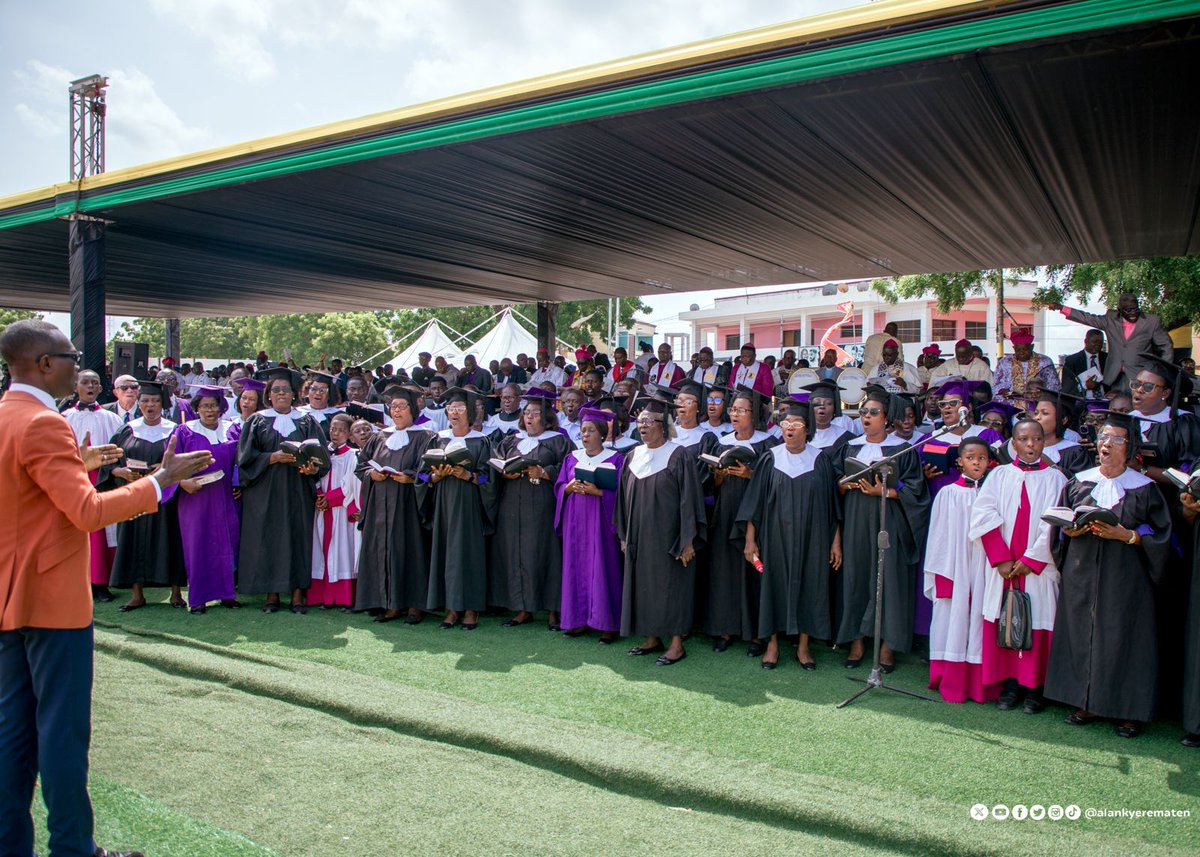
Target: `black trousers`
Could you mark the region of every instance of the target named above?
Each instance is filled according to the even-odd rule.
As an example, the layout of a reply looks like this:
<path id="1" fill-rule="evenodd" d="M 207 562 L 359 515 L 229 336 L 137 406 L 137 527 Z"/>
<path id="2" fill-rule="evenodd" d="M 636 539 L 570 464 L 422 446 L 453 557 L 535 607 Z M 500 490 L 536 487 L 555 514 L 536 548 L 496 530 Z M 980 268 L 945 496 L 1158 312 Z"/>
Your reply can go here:
<path id="1" fill-rule="evenodd" d="M 49 851 L 55 857 L 91 857 L 94 852 L 92 809 L 87 789 L 88 757 L 91 729 L 91 696 L 93 680 L 93 627 L 78 629 L 24 629 L 0 632 L 0 857 L 31 857 L 34 845 L 31 809 L 36 779 L 40 773 L 42 795 L 48 811 Z"/>

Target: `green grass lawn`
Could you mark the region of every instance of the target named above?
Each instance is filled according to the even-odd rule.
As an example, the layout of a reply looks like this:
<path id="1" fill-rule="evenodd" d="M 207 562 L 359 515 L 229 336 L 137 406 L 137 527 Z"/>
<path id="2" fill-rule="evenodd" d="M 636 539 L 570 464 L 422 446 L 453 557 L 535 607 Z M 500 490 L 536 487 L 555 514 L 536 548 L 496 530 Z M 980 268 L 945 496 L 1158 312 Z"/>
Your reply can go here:
<path id="1" fill-rule="evenodd" d="M 1117 739 L 1110 726 L 1067 727 L 1059 707 L 1033 717 L 988 706 L 928 703 L 879 690 L 843 711 L 833 705 L 855 689 L 841 666 L 842 654 L 817 647 L 818 671 L 804 672 L 788 660 L 769 673 L 738 646 L 716 655 L 701 637 L 691 640 L 688 660 L 667 669 L 625 654 L 629 642 L 600 647 L 594 636 L 566 640 L 537 623 L 509 630 L 487 617 L 476 632 L 441 631 L 433 619 L 414 627 L 335 612 L 263 615 L 253 601 L 247 609 L 193 616 L 157 604 L 127 616 L 98 604 L 94 750 L 95 793 L 101 844 L 146 846 L 149 854 L 450 854 L 474 852 L 561 854 L 707 854 L 754 848 L 781 853 L 869 852 L 942 853 L 1192 853 L 1200 830 L 1200 754 L 1180 747 L 1178 724 L 1156 724 L 1137 740 Z M 968 808 L 976 803 L 1191 810 L 1191 819 L 1083 819 L 1076 821 L 972 821 Z M 927 668 L 910 655 L 889 680 L 904 688 L 922 690 Z"/>

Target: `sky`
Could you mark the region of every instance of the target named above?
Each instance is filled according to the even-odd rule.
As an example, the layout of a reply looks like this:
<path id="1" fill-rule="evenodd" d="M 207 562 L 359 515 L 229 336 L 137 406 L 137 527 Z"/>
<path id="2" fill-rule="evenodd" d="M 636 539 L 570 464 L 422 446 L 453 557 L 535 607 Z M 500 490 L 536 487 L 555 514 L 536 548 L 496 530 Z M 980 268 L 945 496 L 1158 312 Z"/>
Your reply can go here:
<path id="1" fill-rule="evenodd" d="M 107 168 L 111 170 L 214 147 L 382 111 L 517 80 L 858 5 L 859 0 L 557 0 L 187 0 L 118 0 L 105 4 L 57 0 L 0 0 L 0 197 L 68 179 L 68 82 L 94 72 L 108 76 Z M 649 320 L 663 323 L 693 303 L 712 303 L 712 292 L 652 296 Z"/>

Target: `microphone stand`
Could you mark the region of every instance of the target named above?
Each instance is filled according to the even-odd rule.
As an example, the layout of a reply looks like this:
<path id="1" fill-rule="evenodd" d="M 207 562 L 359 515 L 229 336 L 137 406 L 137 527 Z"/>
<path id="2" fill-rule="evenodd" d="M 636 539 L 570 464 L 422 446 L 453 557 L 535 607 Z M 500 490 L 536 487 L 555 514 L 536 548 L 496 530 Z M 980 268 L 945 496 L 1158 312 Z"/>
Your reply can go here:
<path id="1" fill-rule="evenodd" d="M 873 663 L 868 679 L 863 679 L 847 676 L 848 680 L 864 683 L 865 687 L 836 705 L 838 709 L 844 708 L 876 688 L 881 688 L 922 700 L 934 702 L 932 698 L 915 692 L 885 684 L 880 658 L 881 643 L 885 556 L 890 547 L 890 537 L 886 527 L 887 513 L 887 481 L 892 472 L 893 462 L 960 427 L 967 425 L 966 407 L 959 410 L 959 422 L 920 442 L 873 463 L 863 471 L 839 480 L 839 486 L 849 484 L 871 476 L 877 476 L 885 486 L 880 497 L 880 530 L 877 537 L 877 560 L 873 652 Z"/>

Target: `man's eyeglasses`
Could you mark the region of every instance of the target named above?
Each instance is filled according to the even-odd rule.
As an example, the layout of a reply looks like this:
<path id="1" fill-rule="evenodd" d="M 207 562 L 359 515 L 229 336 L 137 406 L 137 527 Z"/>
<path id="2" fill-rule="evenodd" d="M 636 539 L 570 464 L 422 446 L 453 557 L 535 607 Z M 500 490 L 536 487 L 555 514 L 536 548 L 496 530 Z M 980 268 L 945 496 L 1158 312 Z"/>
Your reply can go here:
<path id="1" fill-rule="evenodd" d="M 135 384 L 124 384 L 122 385 L 116 385 L 115 389 L 125 391 L 131 390 L 136 391 L 140 389 L 139 385 Z"/>
<path id="2" fill-rule="evenodd" d="M 1129 383 L 1129 388 L 1131 392 L 1137 392 L 1139 389 L 1143 392 L 1150 393 L 1156 388 L 1165 386 L 1157 383 L 1146 381 L 1140 381 L 1134 380 Z"/>
<path id="3" fill-rule="evenodd" d="M 68 352 L 47 353 L 38 358 L 39 360 L 43 357 L 49 357 L 67 359 L 72 360 L 76 365 L 80 365 L 82 360 L 82 353 L 77 351 Z"/>

